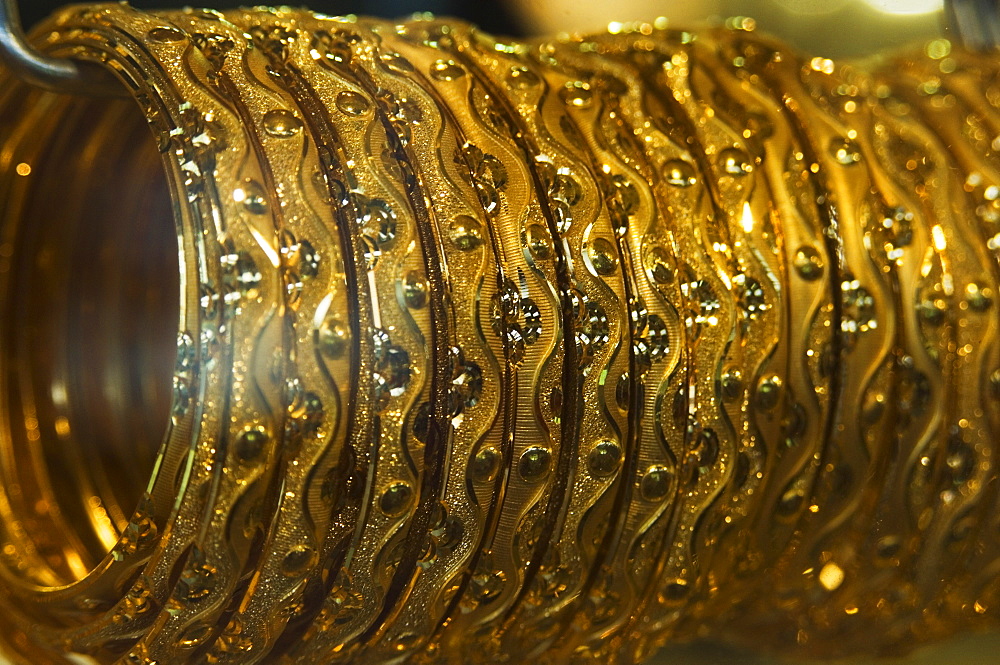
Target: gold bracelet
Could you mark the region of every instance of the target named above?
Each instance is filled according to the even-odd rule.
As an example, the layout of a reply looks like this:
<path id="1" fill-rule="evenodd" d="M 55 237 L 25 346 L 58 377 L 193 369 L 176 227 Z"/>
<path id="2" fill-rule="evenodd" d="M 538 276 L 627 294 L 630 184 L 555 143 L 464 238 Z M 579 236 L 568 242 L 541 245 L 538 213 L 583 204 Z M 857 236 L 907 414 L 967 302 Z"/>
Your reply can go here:
<path id="1" fill-rule="evenodd" d="M 419 16 L 401 24 L 283 9 L 146 13 L 117 4 L 70 7 L 39 28 L 35 42 L 49 54 L 95 63 L 117 76 L 132 100 L 89 99 L 36 91 L 0 71 L 0 415 L 0 639 L 20 663 L 66 663 L 72 654 L 128 665 L 176 663 L 641 662 L 667 641 L 712 634 L 794 654 L 831 656 L 895 649 L 995 624 L 1000 560 L 996 464 L 1000 427 L 1000 350 L 996 299 L 1000 274 L 1000 81 L 995 57 L 963 51 L 944 40 L 868 67 L 797 55 L 740 21 L 696 35 L 645 24 L 535 44 L 498 41 L 468 25 Z"/>

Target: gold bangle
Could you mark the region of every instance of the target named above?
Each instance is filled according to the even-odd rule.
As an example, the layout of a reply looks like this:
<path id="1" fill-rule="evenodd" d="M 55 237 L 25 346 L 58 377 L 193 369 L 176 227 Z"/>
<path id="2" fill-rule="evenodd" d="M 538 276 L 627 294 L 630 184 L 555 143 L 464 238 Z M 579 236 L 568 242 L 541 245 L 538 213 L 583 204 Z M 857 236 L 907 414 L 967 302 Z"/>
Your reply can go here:
<path id="1" fill-rule="evenodd" d="M 962 51 L 942 40 L 869 68 L 799 57 L 740 22 L 696 36 L 641 23 L 606 34 L 529 44 L 497 41 L 468 25 L 421 16 L 399 25 L 285 9 L 144 13 L 119 4 L 60 11 L 35 36 L 44 51 L 97 64 L 115 74 L 136 101 L 90 100 L 41 92 L 0 78 L 0 349 L 3 428 L 0 443 L 0 636 L 22 663 L 62 663 L 71 653 L 128 665 L 207 662 L 639 662 L 668 640 L 710 633 L 803 654 L 835 655 L 894 649 L 996 622 L 996 452 L 1000 422 L 1000 351 L 997 314 L 1000 98 L 995 58 Z"/>

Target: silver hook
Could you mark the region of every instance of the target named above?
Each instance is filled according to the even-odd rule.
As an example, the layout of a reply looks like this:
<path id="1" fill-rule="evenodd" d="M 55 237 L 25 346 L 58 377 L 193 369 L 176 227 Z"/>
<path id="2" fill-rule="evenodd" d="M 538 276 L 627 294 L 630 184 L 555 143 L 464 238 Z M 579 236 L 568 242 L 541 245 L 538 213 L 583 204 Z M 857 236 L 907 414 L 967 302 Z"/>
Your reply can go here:
<path id="1" fill-rule="evenodd" d="M 959 42 L 971 49 L 984 51 L 996 49 L 1000 44 L 1000 0 L 946 0 L 945 7 L 947 21 L 951 28 L 957 33 Z"/>
<path id="2" fill-rule="evenodd" d="M 95 65 L 63 58 L 53 58 L 43 54 L 30 45 L 23 29 L 16 0 L 0 0 L 0 64 L 7 68 L 19 79 L 29 84 L 52 92 L 119 97 L 126 95 L 125 88 L 114 81 L 111 74 Z"/>

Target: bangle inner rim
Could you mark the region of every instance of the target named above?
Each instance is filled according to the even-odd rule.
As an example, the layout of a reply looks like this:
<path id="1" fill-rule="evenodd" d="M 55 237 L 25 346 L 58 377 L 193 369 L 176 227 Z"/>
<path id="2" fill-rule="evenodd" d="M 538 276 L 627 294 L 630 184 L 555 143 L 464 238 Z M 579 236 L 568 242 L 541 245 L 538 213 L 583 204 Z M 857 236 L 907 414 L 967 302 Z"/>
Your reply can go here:
<path id="1" fill-rule="evenodd" d="M 169 423 L 179 315 L 180 285 L 177 234 L 163 162 L 145 118 L 132 100 L 87 98 L 41 92 L 13 83 L 20 100 L 0 104 L 0 143 L 13 153 L 0 156 L 0 197 L 6 200 L 0 210 L 0 360 L 4 482 L 11 497 L 11 511 L 35 551 L 26 576 L 43 585 L 66 584 L 82 578 L 114 547 L 147 487 Z"/>

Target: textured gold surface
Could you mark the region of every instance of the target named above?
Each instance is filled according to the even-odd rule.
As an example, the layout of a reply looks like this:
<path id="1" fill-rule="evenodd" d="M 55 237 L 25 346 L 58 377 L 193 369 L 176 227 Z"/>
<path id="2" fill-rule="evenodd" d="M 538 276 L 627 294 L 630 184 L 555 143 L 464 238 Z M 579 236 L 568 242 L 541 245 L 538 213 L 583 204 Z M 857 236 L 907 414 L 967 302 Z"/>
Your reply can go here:
<path id="1" fill-rule="evenodd" d="M 152 127 L 167 178 L 156 175 L 157 155 L 141 151 L 130 109 L 29 91 L 6 78 L 0 88 L 0 285 L 4 307 L 0 623 L 4 643 L 25 663 L 62 663 L 69 652 L 135 665 L 193 662 L 638 662 L 667 641 L 715 634 L 812 657 L 892 650 L 994 623 L 997 598 L 997 454 L 1000 405 L 997 291 L 1000 274 L 1000 96 L 995 59 L 932 41 L 923 51 L 862 67 L 799 55 L 753 32 L 749 20 L 697 35 L 636 23 L 606 34 L 533 44 L 499 42 L 467 25 L 420 16 L 400 25 L 281 9 L 144 13 L 120 4 L 64 9 L 37 36 L 48 52 L 96 61 L 119 74 Z M 49 355 L 75 336 L 86 341 L 122 339 L 120 353 L 97 347 L 83 371 Z M 170 370 L 143 335 L 143 323 L 178 339 Z M 97 227 L 77 203 L 111 191 L 94 206 L 120 215 Z M 99 178 L 103 158 L 128 166 L 118 190 Z M 91 288 L 75 271 L 82 254 L 106 274 Z M 176 247 L 158 215 L 169 189 L 176 220 Z M 134 250 L 144 273 L 115 268 Z M 95 328 L 80 329 L 87 310 L 101 313 Z M 159 412 L 170 421 L 158 452 Z M 88 440 L 109 449 L 93 459 Z"/>

